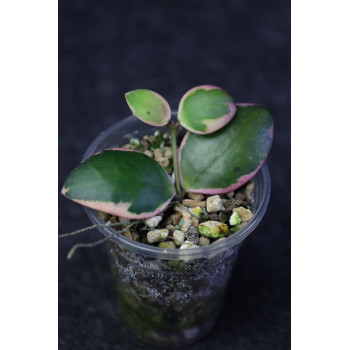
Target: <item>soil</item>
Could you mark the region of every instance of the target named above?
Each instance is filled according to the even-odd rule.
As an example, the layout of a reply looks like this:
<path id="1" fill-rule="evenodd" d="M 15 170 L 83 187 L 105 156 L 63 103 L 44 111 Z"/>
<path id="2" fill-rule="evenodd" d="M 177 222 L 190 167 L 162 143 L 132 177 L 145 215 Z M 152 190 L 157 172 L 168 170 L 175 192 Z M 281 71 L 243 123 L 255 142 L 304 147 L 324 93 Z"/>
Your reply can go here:
<path id="1" fill-rule="evenodd" d="M 169 249 L 181 249 L 192 248 L 205 245 L 212 244 L 237 232 L 251 219 L 252 215 L 250 207 L 253 202 L 254 181 L 250 181 L 236 191 L 218 195 L 210 195 L 194 193 L 186 193 L 182 199 L 175 198 L 164 212 L 160 214 L 161 218 L 155 218 L 147 223 L 144 219 L 144 223 L 133 226 L 130 230 L 123 233 L 127 238 L 135 240 L 145 244 L 149 244 Z M 133 149 L 141 152 L 154 159 L 166 170 L 169 175 L 173 175 L 173 163 L 169 133 L 164 133 L 159 130 L 153 135 L 147 135 L 140 139 L 131 138 L 128 144 L 121 145 L 122 148 Z M 128 220 L 111 215 L 103 212 L 99 212 L 102 219 L 107 222 L 115 223 L 119 221 L 126 225 L 124 226 L 115 226 L 115 230 L 119 231 L 124 229 L 133 220 Z M 159 240 L 154 240 L 154 236 L 157 232 L 152 233 L 152 240 L 147 237 L 148 232 L 161 229 L 168 231 L 165 237 L 159 237 Z M 239 224 L 235 226 L 230 225 L 230 218 L 235 210 L 241 216 Z M 220 225 L 218 223 L 223 224 L 223 231 L 218 234 L 210 234 L 211 227 Z M 174 238 L 174 232 L 177 230 L 184 232 L 184 240 L 179 240 Z M 160 222 L 155 226 L 150 226 L 151 221 Z M 205 240 L 200 240 L 204 235 L 207 239 Z M 201 233 L 205 231 L 205 235 Z"/>

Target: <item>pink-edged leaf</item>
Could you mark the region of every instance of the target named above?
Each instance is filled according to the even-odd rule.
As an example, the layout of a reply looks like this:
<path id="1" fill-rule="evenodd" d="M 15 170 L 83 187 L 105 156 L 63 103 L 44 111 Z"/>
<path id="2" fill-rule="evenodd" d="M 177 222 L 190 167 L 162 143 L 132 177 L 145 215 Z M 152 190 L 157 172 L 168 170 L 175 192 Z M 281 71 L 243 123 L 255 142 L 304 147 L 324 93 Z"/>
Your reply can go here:
<path id="1" fill-rule="evenodd" d="M 199 135 L 188 132 L 185 136 L 180 146 L 179 153 L 180 175 L 182 186 L 188 192 L 211 194 L 217 194 L 229 192 L 238 188 L 251 179 L 257 172 L 263 164 L 271 147 L 273 136 L 273 121 L 269 110 L 265 107 L 249 104 L 237 105 L 237 112 L 233 120 L 223 128 L 209 135 Z"/>
<path id="2" fill-rule="evenodd" d="M 235 115 L 236 109 L 233 99 L 226 91 L 218 87 L 211 85 L 202 85 L 190 89 L 181 99 L 178 110 L 178 118 L 182 126 L 193 133 L 200 134 L 208 134 L 214 132 L 227 124 Z"/>
<path id="3" fill-rule="evenodd" d="M 135 116 L 145 123 L 154 126 L 162 126 L 166 125 L 169 121 L 171 117 L 171 111 L 170 107 L 168 103 L 162 96 L 155 92 L 151 90 L 145 89 L 139 89 L 128 92 L 125 95 L 126 100 L 131 110 Z"/>
<path id="4" fill-rule="evenodd" d="M 175 194 L 175 188 L 166 172 L 154 159 L 150 158 L 143 154 L 135 151 L 119 149 L 105 150 L 90 157 L 75 168 L 71 173 L 66 181 L 62 190 L 62 194 L 68 198 L 82 205 L 118 216 L 131 219 L 139 219 L 151 217 L 159 213 L 165 209 Z"/>

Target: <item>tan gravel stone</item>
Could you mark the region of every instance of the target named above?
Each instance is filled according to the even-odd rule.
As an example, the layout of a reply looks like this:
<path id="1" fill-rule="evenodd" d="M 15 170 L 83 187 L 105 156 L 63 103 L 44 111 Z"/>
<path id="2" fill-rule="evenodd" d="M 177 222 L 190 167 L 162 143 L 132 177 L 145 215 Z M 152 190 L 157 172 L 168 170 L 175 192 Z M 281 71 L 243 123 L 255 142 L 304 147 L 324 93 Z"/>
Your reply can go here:
<path id="1" fill-rule="evenodd" d="M 198 228 L 199 224 L 199 220 L 195 217 L 192 217 L 192 225 L 197 228 Z"/>
<path id="2" fill-rule="evenodd" d="M 200 201 L 204 199 L 204 195 L 203 194 L 195 193 L 188 193 L 188 197 L 191 199 Z"/>
<path id="3" fill-rule="evenodd" d="M 251 211 L 249 209 L 245 209 L 244 207 L 233 208 L 233 212 L 237 212 L 239 215 L 241 219 L 242 223 L 248 222 L 251 219 L 253 215 Z"/>
<path id="4" fill-rule="evenodd" d="M 178 225 L 179 222 L 182 217 L 183 217 L 181 213 L 176 213 L 172 215 L 171 216 L 172 220 L 172 224 L 175 226 Z"/>
<path id="5" fill-rule="evenodd" d="M 203 236 L 199 238 L 199 246 L 205 246 L 210 244 L 210 239 L 206 237 L 203 237 Z"/>
<path id="6" fill-rule="evenodd" d="M 165 157 L 161 157 L 157 159 L 156 159 L 159 164 L 164 168 L 165 168 L 170 164 L 169 160 L 170 159 Z"/>
<path id="7" fill-rule="evenodd" d="M 186 212 L 184 214 L 183 212 L 184 223 L 181 227 L 181 231 L 185 233 L 186 233 L 192 224 L 192 217 L 190 213 Z"/>
<path id="8" fill-rule="evenodd" d="M 144 154 L 151 158 L 155 157 L 154 156 L 154 153 L 152 151 L 148 150 L 147 150 L 143 152 L 145 153 Z"/>
<path id="9" fill-rule="evenodd" d="M 172 151 L 171 147 L 164 147 L 164 157 L 166 157 L 170 159 L 172 159 L 173 158 Z"/>
<path id="10" fill-rule="evenodd" d="M 201 201 L 189 199 L 184 199 L 182 202 L 182 204 L 186 206 L 191 208 L 195 207 L 199 207 L 204 208 L 206 207 L 206 203 L 205 201 Z"/>
<path id="11" fill-rule="evenodd" d="M 154 150 L 154 157 L 157 161 L 158 159 L 163 157 L 163 150 L 159 148 L 158 148 Z"/>
<path id="12" fill-rule="evenodd" d="M 174 208 L 174 211 L 182 214 L 183 213 L 188 212 L 188 207 L 185 206 L 179 203 L 178 203 L 174 206 L 173 210 Z"/>

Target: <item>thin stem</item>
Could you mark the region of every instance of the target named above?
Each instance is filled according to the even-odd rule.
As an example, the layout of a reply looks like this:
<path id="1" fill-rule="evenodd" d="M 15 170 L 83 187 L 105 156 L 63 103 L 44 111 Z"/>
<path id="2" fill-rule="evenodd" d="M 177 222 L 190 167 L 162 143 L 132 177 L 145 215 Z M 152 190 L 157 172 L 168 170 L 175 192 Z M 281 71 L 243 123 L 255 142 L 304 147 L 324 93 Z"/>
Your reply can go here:
<path id="1" fill-rule="evenodd" d="M 106 224 L 91 225 L 93 226 L 86 227 L 82 229 L 77 230 L 69 233 L 58 235 L 58 238 L 62 238 L 75 235 L 86 231 L 101 227 L 108 227 L 119 226 L 123 226 L 123 224 L 121 223 L 104 223 Z"/>
<path id="2" fill-rule="evenodd" d="M 140 223 L 141 222 L 140 220 L 136 220 L 122 230 L 120 231 L 116 231 L 116 232 L 97 241 L 90 243 L 79 243 L 74 245 L 70 250 L 67 255 L 67 260 L 70 260 L 73 256 L 76 250 L 80 248 L 91 248 L 103 243 L 103 242 L 107 241 L 111 239 L 118 233 L 122 233 L 126 231 L 133 226 Z M 115 225 L 113 226 L 118 226 L 114 224 L 111 224 L 107 225 L 94 225 L 95 227 L 93 228 L 99 227 L 110 226 Z M 84 230 L 86 229 L 81 229 Z M 80 231 L 82 230 L 77 230 Z"/>
<path id="3" fill-rule="evenodd" d="M 175 176 L 175 181 L 176 191 L 178 195 L 181 195 L 180 179 L 179 175 L 178 162 L 177 141 L 176 137 L 177 135 L 177 126 L 175 125 L 171 125 L 169 129 L 170 129 L 171 137 L 171 144 L 173 159 L 173 164 Z"/>

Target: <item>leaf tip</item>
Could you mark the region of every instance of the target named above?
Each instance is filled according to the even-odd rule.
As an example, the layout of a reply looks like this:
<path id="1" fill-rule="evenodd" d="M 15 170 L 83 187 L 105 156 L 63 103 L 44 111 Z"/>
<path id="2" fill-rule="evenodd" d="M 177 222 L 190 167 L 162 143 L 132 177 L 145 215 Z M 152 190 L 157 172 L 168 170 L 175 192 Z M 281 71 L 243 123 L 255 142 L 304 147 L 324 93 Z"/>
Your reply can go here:
<path id="1" fill-rule="evenodd" d="M 67 191 L 68 193 L 68 188 L 64 187 L 63 187 L 61 191 L 61 194 L 64 196 L 66 196 Z"/>

